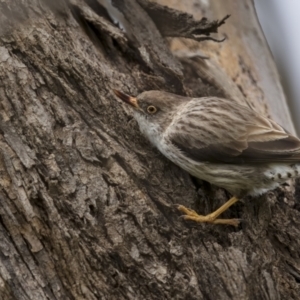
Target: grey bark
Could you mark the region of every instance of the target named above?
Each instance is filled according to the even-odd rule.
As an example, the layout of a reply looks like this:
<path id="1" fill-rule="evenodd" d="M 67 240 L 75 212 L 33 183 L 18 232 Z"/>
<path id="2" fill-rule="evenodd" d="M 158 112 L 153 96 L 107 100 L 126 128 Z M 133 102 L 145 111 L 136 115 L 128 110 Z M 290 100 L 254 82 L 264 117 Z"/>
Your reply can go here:
<path id="1" fill-rule="evenodd" d="M 270 115 L 291 130 L 293 129 L 276 71 L 256 20 L 252 2 L 247 0 L 236 6 L 234 12 L 229 10 L 236 4 L 235 0 L 210 3 L 187 1 L 184 14 L 155 5 L 155 13 L 170 18 L 179 16 L 182 30 L 178 36 L 185 36 L 195 41 L 171 39 L 166 36 L 174 36 L 174 28 L 163 28 L 150 11 L 154 6 L 143 0 L 114 1 L 39 1 L 3 0 L 0 4 L 0 145 L 0 299 L 273 299 L 299 299 L 300 285 L 300 234 L 299 207 L 300 186 L 291 184 L 258 199 L 245 199 L 224 214 L 226 218 L 234 217 L 243 218 L 241 228 L 184 223 L 173 205 L 179 203 L 205 213 L 211 212 L 229 197 L 225 191 L 203 183 L 198 191 L 189 175 L 174 165 L 153 149 L 140 133 L 128 110 L 112 95 L 112 89 L 116 88 L 133 95 L 145 90 L 158 89 L 194 96 L 216 95 L 247 103 L 255 109 Z M 193 36 L 191 27 L 204 30 L 201 36 L 221 40 L 225 34 L 228 39 L 222 43 L 207 42 L 199 43 L 199 35 Z M 212 20 L 221 20 L 228 14 L 232 15 L 220 29 L 221 35 L 215 35 L 217 21 L 201 21 L 203 14 Z M 125 32 L 112 21 L 113 11 L 105 11 L 111 4 L 116 9 Z M 174 1 L 156 1 L 156 3 L 173 5 Z M 186 13 L 194 11 L 194 19 Z"/>

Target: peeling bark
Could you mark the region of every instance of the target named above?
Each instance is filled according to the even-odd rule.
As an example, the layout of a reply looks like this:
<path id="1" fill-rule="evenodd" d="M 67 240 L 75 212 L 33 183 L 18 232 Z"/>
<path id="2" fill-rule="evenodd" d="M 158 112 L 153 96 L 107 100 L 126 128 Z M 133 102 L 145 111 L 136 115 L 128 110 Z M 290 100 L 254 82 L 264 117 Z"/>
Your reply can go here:
<path id="1" fill-rule="evenodd" d="M 153 149 L 140 133 L 129 111 L 113 96 L 112 89 L 116 88 L 133 95 L 145 90 L 158 89 L 194 96 L 216 95 L 247 103 L 254 108 L 281 120 L 291 131 L 292 127 L 276 72 L 265 44 L 246 50 L 249 45 L 245 28 L 237 25 L 243 15 L 248 15 L 248 29 L 253 28 L 261 38 L 251 0 L 238 5 L 234 13 L 226 10 L 224 4 L 196 4 L 188 0 L 183 13 L 160 5 L 174 5 L 175 1 L 156 1 L 155 5 L 142 0 L 114 1 L 110 2 L 124 18 L 126 24 L 115 25 L 111 12 L 105 9 L 106 1 L 39 1 L 3 0 L 0 4 L 0 145 L 0 236 L 0 299 L 255 299 L 298 299 L 300 290 L 300 240 L 299 185 L 284 186 L 261 198 L 245 199 L 224 214 L 226 218 L 240 218 L 244 220 L 240 228 L 184 223 L 173 205 L 179 203 L 207 214 L 217 207 L 229 197 L 224 190 L 202 183 L 198 192 L 190 176 L 174 165 Z M 228 13 L 233 16 L 218 30 L 228 38 L 224 43 L 205 42 L 201 44 L 193 40 L 172 39 L 166 40 L 164 36 L 175 36 L 180 27 L 166 27 L 147 10 L 148 5 L 176 21 L 167 24 L 182 25 L 178 37 L 192 38 L 189 24 L 203 28 L 201 38 L 221 39 L 212 34 Z M 278 92 L 275 105 L 282 105 L 282 115 L 274 113 L 273 102 L 268 100 L 272 94 L 267 83 L 273 82 Z M 253 54 L 262 55 L 254 50 L 263 49 L 264 65 Z M 235 5 L 235 0 L 226 0 L 229 9 Z M 202 17 L 220 21 L 201 21 Z"/>

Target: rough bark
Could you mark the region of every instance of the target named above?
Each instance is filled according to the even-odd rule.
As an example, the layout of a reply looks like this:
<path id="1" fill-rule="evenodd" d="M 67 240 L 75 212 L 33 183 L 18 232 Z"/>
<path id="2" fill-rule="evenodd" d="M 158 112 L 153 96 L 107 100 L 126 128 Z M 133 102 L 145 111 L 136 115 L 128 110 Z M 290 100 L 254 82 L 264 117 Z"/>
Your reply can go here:
<path id="1" fill-rule="evenodd" d="M 133 95 L 145 90 L 158 89 L 194 96 L 216 95 L 247 103 L 263 113 L 268 113 L 287 128 L 293 129 L 275 68 L 259 28 L 251 1 L 156 1 L 186 11 L 182 13 L 140 0 L 84 1 L 42 1 L 3 0 L 0 4 L 0 104 L 0 200 L 0 299 L 251 299 L 299 299 L 300 287 L 300 234 L 299 207 L 300 188 L 291 184 L 258 199 L 245 199 L 225 213 L 224 217 L 236 217 L 244 219 L 240 228 L 190 224 L 181 220 L 173 204 L 179 203 L 206 213 L 218 207 L 228 196 L 225 191 L 203 183 L 198 192 L 190 176 L 174 165 L 153 149 L 141 134 L 129 111 L 112 95 L 112 89 L 116 88 Z M 180 18 L 182 26 L 177 28 L 178 22 L 174 21 L 169 29 L 154 16 L 165 14 L 166 18 Z M 111 4 L 121 15 L 125 32 L 112 22 Z M 212 20 L 221 20 L 228 14 L 232 15 L 220 29 L 221 35 L 211 35 L 218 27 L 218 21 L 209 22 L 201 19 L 204 15 Z M 225 34 L 227 39 L 224 43 L 200 42 L 204 36 L 220 40 Z M 194 41 L 165 38 L 177 35 L 181 37 L 186 36 Z M 195 19 L 188 15 L 193 11 Z"/>

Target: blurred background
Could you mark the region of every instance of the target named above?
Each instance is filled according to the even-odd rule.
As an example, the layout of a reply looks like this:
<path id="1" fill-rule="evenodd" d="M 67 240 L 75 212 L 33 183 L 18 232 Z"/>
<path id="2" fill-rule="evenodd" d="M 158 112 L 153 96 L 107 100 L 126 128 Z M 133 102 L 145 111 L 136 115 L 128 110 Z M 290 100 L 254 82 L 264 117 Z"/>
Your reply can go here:
<path id="1" fill-rule="evenodd" d="M 258 17 L 267 40 L 277 65 L 282 84 L 287 98 L 288 103 L 298 135 L 300 136 L 300 61 L 300 14 L 300 0 L 254 0 Z"/>

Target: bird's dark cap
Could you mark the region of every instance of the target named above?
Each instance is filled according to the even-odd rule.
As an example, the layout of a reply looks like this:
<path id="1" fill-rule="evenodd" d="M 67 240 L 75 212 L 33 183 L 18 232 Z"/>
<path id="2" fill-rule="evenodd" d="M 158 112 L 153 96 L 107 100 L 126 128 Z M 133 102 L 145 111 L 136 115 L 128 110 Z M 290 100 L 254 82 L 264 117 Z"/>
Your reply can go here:
<path id="1" fill-rule="evenodd" d="M 116 96 L 123 101 L 128 104 L 134 107 L 135 108 L 139 108 L 138 101 L 137 103 L 137 98 L 130 96 L 120 91 L 114 89 L 113 91 Z"/>

